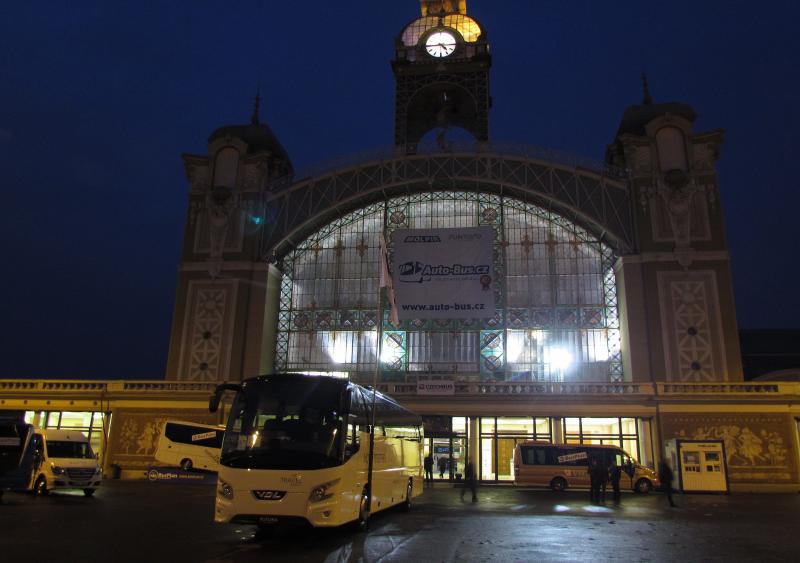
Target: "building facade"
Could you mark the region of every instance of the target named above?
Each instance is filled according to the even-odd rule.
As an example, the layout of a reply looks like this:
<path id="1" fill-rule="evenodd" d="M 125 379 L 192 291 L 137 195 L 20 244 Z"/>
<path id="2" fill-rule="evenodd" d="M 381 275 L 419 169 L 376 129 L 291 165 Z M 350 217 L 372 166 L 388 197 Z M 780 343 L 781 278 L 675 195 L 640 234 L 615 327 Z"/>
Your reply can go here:
<path id="1" fill-rule="evenodd" d="M 147 467 L 160 421 L 171 417 L 210 422 L 203 400 L 215 384 L 276 371 L 305 372 L 373 383 L 425 417 L 428 452 L 448 459 L 446 479 L 458 476 L 467 457 L 474 458 L 484 481 L 511 481 L 513 446 L 523 440 L 620 445 L 644 464 L 655 465 L 666 439 L 677 437 L 724 440 L 733 489 L 782 489 L 798 487 L 798 425 L 800 388 L 791 383 L 744 383 L 716 162 L 723 139 L 722 130 L 694 131 L 695 112 L 687 103 L 654 103 L 645 81 L 642 102 L 627 109 L 601 163 L 540 149 L 492 143 L 489 132 L 491 48 L 489 32 L 467 13 L 466 1 L 421 0 L 421 13 L 397 35 L 392 68 L 396 79 L 394 147 L 304 178 L 296 178 L 289 155 L 255 109 L 249 124 L 220 127 L 211 134 L 205 155 L 184 155 L 189 202 L 165 383 L 106 382 L 98 390 L 56 382 L 50 399 L 45 383 L 0 382 L 1 408 L 23 410 L 40 422 L 58 411 L 103 412 L 105 460 L 135 473 Z M 414 318 L 392 323 L 387 294 L 380 289 L 381 241 L 399 229 L 491 228 L 494 314 L 481 319 Z M 423 381 L 440 382 L 448 395 L 425 395 Z"/>

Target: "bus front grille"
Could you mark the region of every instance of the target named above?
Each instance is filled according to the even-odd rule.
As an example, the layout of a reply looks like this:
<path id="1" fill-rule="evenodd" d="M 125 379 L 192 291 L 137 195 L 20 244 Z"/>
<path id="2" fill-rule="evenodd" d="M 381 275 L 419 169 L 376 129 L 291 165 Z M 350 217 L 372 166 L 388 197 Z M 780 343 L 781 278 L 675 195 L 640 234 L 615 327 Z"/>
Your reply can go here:
<path id="1" fill-rule="evenodd" d="M 259 500 L 281 500 L 285 495 L 287 491 L 261 490 L 253 490 L 252 492 L 255 497 Z"/>
<path id="2" fill-rule="evenodd" d="M 94 475 L 95 471 L 93 468 L 67 468 L 67 474 L 70 480 L 83 481 L 88 480 Z"/>

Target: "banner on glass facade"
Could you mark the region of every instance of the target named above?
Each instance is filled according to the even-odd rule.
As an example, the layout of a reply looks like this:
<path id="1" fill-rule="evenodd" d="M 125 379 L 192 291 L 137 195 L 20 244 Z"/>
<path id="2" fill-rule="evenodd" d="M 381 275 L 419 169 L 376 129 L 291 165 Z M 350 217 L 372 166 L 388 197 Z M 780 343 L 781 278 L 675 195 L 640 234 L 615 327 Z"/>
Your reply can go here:
<path id="1" fill-rule="evenodd" d="M 495 314 L 494 294 L 492 287 L 494 276 L 492 261 L 494 232 L 492 227 L 476 227 L 449 229 L 401 229 L 393 232 L 393 281 L 400 320 L 421 319 L 490 318 Z"/>
<path id="2" fill-rule="evenodd" d="M 417 380 L 417 394 L 422 395 L 455 395 L 455 388 L 454 381 L 450 380 Z"/>

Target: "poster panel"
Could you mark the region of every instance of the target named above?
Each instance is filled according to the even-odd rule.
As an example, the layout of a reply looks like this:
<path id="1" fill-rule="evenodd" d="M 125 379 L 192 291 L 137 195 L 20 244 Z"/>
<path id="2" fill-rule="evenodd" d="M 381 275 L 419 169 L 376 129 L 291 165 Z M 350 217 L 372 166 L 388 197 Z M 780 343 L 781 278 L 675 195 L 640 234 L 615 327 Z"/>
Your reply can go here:
<path id="1" fill-rule="evenodd" d="M 446 229 L 401 229 L 393 232 L 393 279 L 400 320 L 422 319 L 492 318 L 495 313 L 494 293 L 491 288 L 494 275 L 492 262 L 494 232 L 492 227 L 473 227 Z"/>

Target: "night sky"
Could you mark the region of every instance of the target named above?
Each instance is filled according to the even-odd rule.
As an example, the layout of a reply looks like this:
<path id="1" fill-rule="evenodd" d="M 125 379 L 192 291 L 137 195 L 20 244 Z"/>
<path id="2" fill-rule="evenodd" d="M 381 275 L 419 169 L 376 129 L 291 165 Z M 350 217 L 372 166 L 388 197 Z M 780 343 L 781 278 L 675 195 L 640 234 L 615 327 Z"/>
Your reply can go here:
<path id="1" fill-rule="evenodd" d="M 207 136 L 218 126 L 247 123 L 259 82 L 262 100 L 261 118 L 272 127 L 300 171 L 327 160 L 392 145 L 394 80 L 390 67 L 394 37 L 419 13 L 418 0 L 180 2 L 84 0 L 77 2 L 3 2 L 0 8 L 0 186 L 2 193 L 0 304 L 0 378 L 42 377 L 160 379 L 164 373 L 188 190 L 180 154 L 205 154 Z M 641 103 L 640 73 L 646 70 L 654 102 L 685 101 L 699 114 L 694 131 L 725 129 L 719 172 L 731 255 L 740 328 L 799 328 L 800 304 L 797 226 L 800 187 L 795 163 L 800 145 L 800 34 L 796 33 L 800 4 L 794 0 L 758 2 L 734 0 L 664 1 L 468 0 L 468 10 L 488 32 L 493 51 L 490 140 L 547 147 L 601 160 L 627 105 Z"/>

